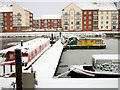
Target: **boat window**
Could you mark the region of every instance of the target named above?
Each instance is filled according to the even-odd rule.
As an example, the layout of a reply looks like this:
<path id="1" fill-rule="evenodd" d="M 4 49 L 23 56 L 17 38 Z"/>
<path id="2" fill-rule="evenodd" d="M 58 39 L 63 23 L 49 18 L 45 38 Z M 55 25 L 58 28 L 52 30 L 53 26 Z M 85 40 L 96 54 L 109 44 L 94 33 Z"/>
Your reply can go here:
<path id="1" fill-rule="evenodd" d="M 78 44 L 82 44 L 82 41 L 78 41 Z"/>
<path id="2" fill-rule="evenodd" d="M 13 54 L 10 54 L 10 59 L 13 59 Z"/>
<path id="3" fill-rule="evenodd" d="M 85 44 L 87 44 L 87 41 L 85 41 Z"/>
<path id="4" fill-rule="evenodd" d="M 96 44 L 101 44 L 101 42 L 102 41 L 98 40 L 97 39 Z"/>

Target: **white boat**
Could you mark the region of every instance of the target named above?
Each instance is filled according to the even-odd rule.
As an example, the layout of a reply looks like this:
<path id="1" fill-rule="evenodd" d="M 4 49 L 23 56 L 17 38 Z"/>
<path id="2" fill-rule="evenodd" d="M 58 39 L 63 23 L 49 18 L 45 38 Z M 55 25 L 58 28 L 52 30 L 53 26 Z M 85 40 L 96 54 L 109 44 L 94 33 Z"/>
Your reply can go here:
<path id="1" fill-rule="evenodd" d="M 103 55 L 93 55 L 93 58 L 92 65 L 74 65 L 70 66 L 69 70 L 72 71 L 67 75 L 72 77 L 74 78 L 83 77 L 92 78 L 90 77 L 95 78 L 120 78 L 120 73 L 119 71 L 120 67 L 120 63 L 119 59 L 120 55 L 118 54 L 107 54 Z"/>

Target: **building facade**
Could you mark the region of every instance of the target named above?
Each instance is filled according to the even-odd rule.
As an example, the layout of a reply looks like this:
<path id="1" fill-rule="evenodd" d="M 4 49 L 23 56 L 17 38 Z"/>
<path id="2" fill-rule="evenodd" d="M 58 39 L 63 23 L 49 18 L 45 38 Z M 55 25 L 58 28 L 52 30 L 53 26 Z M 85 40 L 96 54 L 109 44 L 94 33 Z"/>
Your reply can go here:
<path id="1" fill-rule="evenodd" d="M 62 10 L 62 25 L 63 31 L 81 31 L 82 27 L 82 10 L 77 6 L 73 3 L 71 3 L 71 4 L 67 6 L 67 7 Z"/>
<path id="2" fill-rule="evenodd" d="M 94 31 L 92 32 L 99 31 L 118 31 L 120 26 L 119 21 L 119 16 L 120 10 L 118 9 L 117 8 L 117 4 L 113 2 L 107 2 L 109 3 L 103 2 L 99 3 L 95 2 L 87 3 L 88 2 L 84 3 L 72 3 L 66 7 L 62 10 L 62 27 L 64 31 Z M 77 13 L 78 11 L 81 15 L 78 17 L 81 19 L 80 22 L 80 26 L 76 27 L 76 24 L 74 23 L 77 23 L 75 19 L 77 18 L 74 13 Z M 77 30 L 78 29 L 80 30 Z"/>
<path id="3" fill-rule="evenodd" d="M 34 21 L 33 25 L 34 23 L 34 28 L 39 29 L 41 29 L 43 31 L 58 31 L 62 28 L 61 25 L 61 15 L 43 15 L 43 16 L 39 18 L 35 18 Z"/>
<path id="4" fill-rule="evenodd" d="M 3 32 L 19 32 L 23 30 L 29 29 L 33 27 L 33 13 L 25 9 L 17 4 L 13 2 L 11 5 L 2 5 L 0 8 L 1 9 L 0 12 L 0 30 Z"/>

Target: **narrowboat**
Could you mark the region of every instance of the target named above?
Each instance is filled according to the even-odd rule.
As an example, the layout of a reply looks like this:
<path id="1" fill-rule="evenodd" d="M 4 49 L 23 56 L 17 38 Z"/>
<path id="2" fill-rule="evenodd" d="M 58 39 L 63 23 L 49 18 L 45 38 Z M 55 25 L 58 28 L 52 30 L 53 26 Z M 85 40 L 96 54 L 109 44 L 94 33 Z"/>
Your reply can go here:
<path id="1" fill-rule="evenodd" d="M 92 64 L 93 65 L 74 65 L 70 66 L 69 71 L 71 72 L 67 75 L 70 76 L 73 78 L 84 78 L 82 77 L 89 78 L 120 78 L 120 71 L 119 73 L 120 65 L 120 59 L 119 61 L 120 55 L 118 54 L 107 54 L 103 55 L 93 55 Z"/>
<path id="2" fill-rule="evenodd" d="M 34 62 L 35 62 L 36 59 L 46 50 L 50 47 L 50 41 L 49 39 L 41 38 L 36 38 L 38 39 L 34 39 L 23 43 L 23 47 L 21 44 L 11 47 L 7 49 L 3 50 L 0 51 L 0 76 L 3 76 L 4 78 L 5 75 L 14 76 L 13 73 L 15 73 L 15 49 L 21 49 L 22 66 L 22 69 L 25 70 L 30 67 L 30 65 Z"/>
<path id="3" fill-rule="evenodd" d="M 79 38 L 76 36 L 71 36 L 73 37 L 69 37 L 67 40 L 65 45 L 63 46 L 67 49 L 102 49 L 106 48 L 106 45 L 103 39 L 101 38 Z"/>

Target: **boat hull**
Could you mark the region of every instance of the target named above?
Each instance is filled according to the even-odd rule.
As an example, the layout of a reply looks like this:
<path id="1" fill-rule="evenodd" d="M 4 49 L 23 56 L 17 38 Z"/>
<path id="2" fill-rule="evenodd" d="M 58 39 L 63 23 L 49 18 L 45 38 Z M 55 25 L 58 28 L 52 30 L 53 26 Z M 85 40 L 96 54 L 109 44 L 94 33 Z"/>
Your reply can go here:
<path id="1" fill-rule="evenodd" d="M 120 74 L 95 74 L 95 76 L 91 76 L 86 74 L 80 73 L 74 72 L 76 71 L 72 71 L 67 75 L 70 76 L 72 77 L 70 78 L 120 78 Z"/>
<path id="2" fill-rule="evenodd" d="M 65 46 L 64 48 L 69 49 L 105 49 L 106 47 L 106 45 L 98 46 L 79 46 L 71 45 L 67 45 L 69 46 Z"/>

